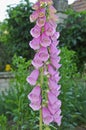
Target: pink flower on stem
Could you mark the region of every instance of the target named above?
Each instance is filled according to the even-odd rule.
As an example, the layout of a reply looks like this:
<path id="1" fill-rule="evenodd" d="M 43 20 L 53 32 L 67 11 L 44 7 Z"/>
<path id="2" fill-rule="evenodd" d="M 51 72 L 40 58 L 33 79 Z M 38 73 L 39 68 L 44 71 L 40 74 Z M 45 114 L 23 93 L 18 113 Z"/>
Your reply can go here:
<path id="1" fill-rule="evenodd" d="M 61 113 L 61 108 L 60 110 L 61 105 L 61 101 L 58 98 L 59 95 L 61 91 L 60 92 L 61 85 L 59 85 L 59 81 L 61 77 L 60 77 L 58 69 L 61 67 L 61 64 L 59 64 L 60 60 L 60 55 L 59 57 L 60 52 L 59 48 L 55 47 L 59 44 L 59 40 L 58 39 L 60 35 L 59 32 L 56 32 L 57 22 L 56 24 L 57 19 L 56 10 L 53 6 L 53 1 L 51 0 L 40 0 L 34 4 L 32 8 L 35 10 L 30 17 L 30 21 L 32 22 L 36 21 L 36 25 L 32 28 L 30 32 L 33 38 L 33 39 L 29 44 L 32 49 L 36 50 L 36 53 L 32 61 L 32 65 L 34 66 L 35 70 L 31 72 L 30 76 L 27 77 L 27 82 L 31 84 L 31 85 L 35 85 L 39 75 L 40 75 L 41 87 L 38 85 L 36 85 L 33 89 L 28 95 L 28 99 L 31 101 L 30 106 L 33 110 L 37 110 L 41 109 L 42 114 L 41 116 L 43 119 L 44 124 L 48 125 L 52 122 L 56 122 L 59 126 L 61 124 L 61 120 L 62 116 L 60 115 Z M 50 91 L 46 92 L 44 87 L 45 87 L 42 80 L 41 79 L 45 74 L 47 79 L 48 77 L 48 86 L 49 87 L 46 89 Z M 47 93 L 47 99 L 48 101 L 44 103 L 44 102 L 46 99 L 46 97 L 43 101 L 42 97 L 43 99 Z M 43 106 L 43 103 L 46 104 L 44 108 Z M 44 94 L 45 93 L 44 97 L 42 94 Z M 42 119 L 40 119 L 41 121 L 42 124 Z M 41 76 L 40 74 L 41 71 Z"/>
<path id="2" fill-rule="evenodd" d="M 45 10 L 46 12 L 45 8 L 40 8 L 39 11 L 39 17 L 44 17 L 45 15 Z"/>
<path id="3" fill-rule="evenodd" d="M 41 100 L 39 98 L 39 101 L 35 102 L 31 102 L 29 106 L 35 111 L 40 109 L 41 107 Z"/>
<path id="4" fill-rule="evenodd" d="M 58 12 L 57 11 L 52 5 L 50 6 L 49 7 L 49 12 L 54 13 Z"/>
<path id="5" fill-rule="evenodd" d="M 37 87 L 34 87 L 32 91 L 29 93 L 28 98 L 31 102 L 30 105 L 30 107 L 34 110 L 39 110 L 41 107 L 41 99 L 42 101 L 41 94 L 41 90 L 40 86 L 35 86 Z"/>
<path id="6" fill-rule="evenodd" d="M 38 38 L 40 36 L 41 32 L 41 28 L 39 26 L 35 25 L 36 26 L 32 28 L 30 32 L 33 37 Z"/>
<path id="7" fill-rule="evenodd" d="M 58 16 L 55 14 L 50 12 L 50 19 L 54 21 L 55 22 L 57 22 Z"/>
<path id="8" fill-rule="evenodd" d="M 37 70 L 33 70 L 31 74 L 29 74 L 31 75 L 27 77 L 27 82 L 32 85 L 35 85 L 39 75 L 39 70 L 35 69 Z"/>
<path id="9" fill-rule="evenodd" d="M 61 51 L 54 45 L 52 43 L 50 46 L 50 53 L 51 57 L 55 59 L 59 57 L 56 57 L 59 55 Z"/>
<path id="10" fill-rule="evenodd" d="M 55 32 L 53 35 L 52 37 L 51 35 L 51 39 L 54 41 L 55 41 L 60 37 L 60 33 L 59 32 Z"/>
<path id="11" fill-rule="evenodd" d="M 35 53 L 35 56 L 33 60 L 32 61 L 32 65 L 37 69 L 43 66 L 43 62 L 42 61 L 39 57 L 39 56 L 38 52 L 36 55 Z"/>
<path id="12" fill-rule="evenodd" d="M 50 64 L 48 64 L 48 70 L 49 74 L 53 76 L 54 75 L 56 74 L 56 69 Z"/>
<path id="13" fill-rule="evenodd" d="M 32 91 L 28 94 L 28 99 L 34 102 L 34 101 L 38 101 L 40 98 L 41 93 L 41 89 L 40 86 L 35 86 L 37 87 L 34 87 Z"/>
<path id="14" fill-rule="evenodd" d="M 41 46 L 46 47 L 50 46 L 51 42 L 51 40 L 44 32 L 41 36 L 41 38 L 40 42 Z"/>
<path id="15" fill-rule="evenodd" d="M 54 119 L 54 123 L 55 121 L 58 125 L 59 127 L 61 124 L 62 116 L 57 114 L 59 113 L 57 112 L 56 114 L 55 112 Z"/>
<path id="16" fill-rule="evenodd" d="M 39 16 L 38 11 L 34 11 L 30 16 L 30 21 L 33 22 L 37 20 L 38 16 Z"/>
<path id="17" fill-rule="evenodd" d="M 51 19 L 49 19 L 49 23 L 56 29 L 57 25 L 57 23 Z"/>
<path id="18" fill-rule="evenodd" d="M 53 41 L 52 43 L 55 47 L 59 44 L 59 40 L 55 40 L 57 41 Z"/>
<path id="19" fill-rule="evenodd" d="M 56 101 L 58 102 L 55 102 L 52 106 L 49 102 L 48 104 L 48 108 L 51 114 L 53 115 L 58 111 L 60 110 L 61 105 L 61 101 L 59 100 Z"/>
<path id="20" fill-rule="evenodd" d="M 50 60 L 52 65 L 57 69 L 59 69 L 61 66 L 61 64 L 59 64 L 60 60 L 60 57 L 56 57 L 58 58 L 53 59 L 55 58 L 51 58 Z"/>
<path id="21" fill-rule="evenodd" d="M 41 47 L 38 53 L 39 57 L 40 60 L 46 62 L 49 58 L 49 56 L 47 48 L 43 47 Z"/>
<path id="22" fill-rule="evenodd" d="M 55 32 L 55 28 L 48 22 L 47 21 L 44 27 L 45 31 L 45 32 L 47 36 L 52 36 Z"/>
<path id="23" fill-rule="evenodd" d="M 57 83 L 50 78 L 49 79 L 49 88 L 51 91 L 56 90 L 58 86 Z"/>
<path id="24" fill-rule="evenodd" d="M 32 42 L 31 40 L 29 44 L 32 49 L 37 50 L 40 48 L 40 37 L 36 38 L 33 38 Z"/>
<path id="25" fill-rule="evenodd" d="M 40 4 L 41 3 L 37 2 L 32 6 L 32 9 L 37 10 L 40 8 Z"/>
<path id="26" fill-rule="evenodd" d="M 46 17 L 40 17 L 42 18 L 38 18 L 37 22 L 36 22 L 39 27 L 43 27 L 44 26 L 46 21 Z"/>
<path id="27" fill-rule="evenodd" d="M 51 105 L 52 105 L 57 102 L 57 98 L 50 90 L 48 93 L 48 100 Z M 52 98 L 51 99 L 51 97 L 52 97 Z"/>
<path id="28" fill-rule="evenodd" d="M 48 125 L 53 121 L 53 117 L 50 113 L 50 112 L 47 107 L 43 107 L 42 109 L 42 113 L 43 119 L 44 124 Z"/>

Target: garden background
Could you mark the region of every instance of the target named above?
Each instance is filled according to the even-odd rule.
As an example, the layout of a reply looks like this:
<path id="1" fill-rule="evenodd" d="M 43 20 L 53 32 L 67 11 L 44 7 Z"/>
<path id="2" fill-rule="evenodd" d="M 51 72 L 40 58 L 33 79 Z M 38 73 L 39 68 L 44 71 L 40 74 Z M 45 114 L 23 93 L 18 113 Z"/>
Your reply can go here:
<path id="1" fill-rule="evenodd" d="M 31 65 L 31 59 L 33 58 L 34 54 L 33 50 L 29 47 L 29 42 L 32 38 L 30 34 L 30 29 L 35 25 L 32 23 L 30 23 L 29 17 L 33 10 L 32 9 L 32 3 L 31 3 L 27 0 L 22 0 L 16 7 L 8 6 L 8 10 L 7 11 L 9 17 L 7 18 L 2 22 L 0 22 L 0 71 L 10 75 L 10 82 L 8 86 L 4 91 L 0 91 L 0 130 L 38 130 L 39 121 L 39 113 L 37 112 L 33 112 L 31 108 L 29 106 L 29 102 L 27 98 L 28 93 L 32 90 L 31 86 L 26 82 L 26 78 L 33 68 Z M 63 114 L 62 124 L 59 128 L 56 124 L 51 124 L 50 129 L 51 130 L 86 130 L 86 10 L 78 12 L 74 11 L 71 6 L 66 5 L 68 6 L 64 6 L 63 10 L 60 10 L 60 14 L 61 13 L 67 16 L 67 17 L 63 22 L 59 22 L 58 25 L 57 30 L 60 31 L 61 37 L 60 35 L 59 41 L 60 39 L 61 58 L 61 62 L 62 66 L 60 70 L 61 76 L 62 77 L 60 83 L 62 85 L 60 98 L 62 101 L 62 116 Z M 55 4 L 55 0 L 54 1 L 54 5 Z M 60 9 L 62 9 L 62 5 L 61 7 Z M 59 14 L 59 9 L 58 11 Z M 1 76 L 0 79 L 1 81 Z"/>

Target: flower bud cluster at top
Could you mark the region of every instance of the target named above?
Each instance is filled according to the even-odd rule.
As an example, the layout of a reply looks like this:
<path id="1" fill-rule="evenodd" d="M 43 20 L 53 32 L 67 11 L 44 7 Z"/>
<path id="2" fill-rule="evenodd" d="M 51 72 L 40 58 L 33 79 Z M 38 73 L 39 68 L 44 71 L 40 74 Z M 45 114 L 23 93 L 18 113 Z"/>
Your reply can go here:
<path id="1" fill-rule="evenodd" d="M 32 8 L 35 10 L 31 15 L 30 17 L 30 21 L 32 22 L 36 22 L 36 25 L 32 28 L 30 32 L 33 38 L 31 42 L 29 43 L 30 47 L 36 51 L 36 53 L 32 61 L 32 64 L 34 67 L 35 68 L 27 78 L 27 82 L 32 85 L 35 86 L 32 91 L 28 94 L 28 99 L 31 101 L 30 106 L 33 110 L 38 110 L 42 109 L 42 116 L 44 124 L 48 125 L 52 122 L 56 122 L 59 126 L 61 123 L 61 117 L 62 119 L 61 112 L 61 102 L 58 98 L 60 91 L 61 86 L 59 84 L 60 77 L 58 69 L 61 67 L 61 64 L 59 64 L 60 60 L 60 55 L 59 57 L 60 51 L 58 48 L 59 41 L 58 39 L 60 35 L 58 31 L 57 33 L 56 30 L 57 24 L 56 23 L 57 19 L 56 10 L 53 6 L 53 1 L 51 0 L 40 0 L 34 4 Z M 46 76 L 47 80 L 46 86 L 47 84 L 47 90 L 44 85 L 37 82 L 38 78 L 40 78 L 41 71 L 43 71 L 42 76 Z M 43 98 L 44 92 L 46 97 L 47 102 L 44 104 L 43 103 Z"/>

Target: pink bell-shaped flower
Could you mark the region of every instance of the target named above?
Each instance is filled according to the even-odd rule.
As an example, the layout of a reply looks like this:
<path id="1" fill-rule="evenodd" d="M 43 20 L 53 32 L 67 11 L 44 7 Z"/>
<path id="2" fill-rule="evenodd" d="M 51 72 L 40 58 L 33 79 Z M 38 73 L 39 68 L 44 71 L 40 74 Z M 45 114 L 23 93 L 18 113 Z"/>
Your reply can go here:
<path id="1" fill-rule="evenodd" d="M 44 124 L 48 125 L 53 121 L 53 117 L 50 113 L 47 107 L 43 107 L 42 110 L 43 120 Z"/>
<path id="2" fill-rule="evenodd" d="M 37 70 L 33 70 L 31 74 L 29 74 L 31 75 L 27 77 L 27 82 L 32 85 L 35 85 L 39 75 L 39 70 L 35 69 Z"/>

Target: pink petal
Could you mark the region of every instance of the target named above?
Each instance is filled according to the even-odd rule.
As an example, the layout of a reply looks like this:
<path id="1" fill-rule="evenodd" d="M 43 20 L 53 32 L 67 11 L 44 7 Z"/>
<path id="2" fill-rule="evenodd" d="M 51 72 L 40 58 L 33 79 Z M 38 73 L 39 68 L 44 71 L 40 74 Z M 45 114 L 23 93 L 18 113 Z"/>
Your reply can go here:
<path id="1" fill-rule="evenodd" d="M 32 49 L 36 50 L 40 48 L 40 43 L 39 45 L 40 41 L 40 37 L 36 38 L 35 37 L 32 41 L 31 40 L 29 44 Z"/>
<path id="2" fill-rule="evenodd" d="M 51 91 L 52 89 L 52 91 L 57 89 L 58 86 L 57 83 L 50 78 L 49 79 L 49 87 Z"/>
<path id="3" fill-rule="evenodd" d="M 40 109 L 41 107 L 41 106 L 40 102 L 36 101 L 38 102 L 30 103 L 30 105 L 29 106 L 35 111 Z"/>
<path id="4" fill-rule="evenodd" d="M 33 101 L 36 100 L 36 101 L 39 100 L 41 92 L 41 90 L 40 86 L 35 86 L 37 87 L 34 87 L 32 91 L 28 94 L 28 99 L 33 100 Z"/>
<path id="5" fill-rule="evenodd" d="M 37 69 L 43 66 L 43 64 L 42 60 L 40 60 L 38 53 L 37 53 L 34 58 L 32 62 L 32 65 Z"/>
<path id="6" fill-rule="evenodd" d="M 55 90 L 51 90 L 51 91 L 57 98 L 60 94 L 62 92 L 57 90 L 57 89 Z"/>
<path id="7" fill-rule="evenodd" d="M 49 56 L 47 48 L 43 47 L 41 47 L 38 53 L 39 57 L 41 61 L 47 61 L 49 58 Z"/>
<path id="8" fill-rule="evenodd" d="M 44 17 L 45 15 L 45 8 L 40 8 L 39 13 L 39 17 Z"/>
<path id="9" fill-rule="evenodd" d="M 55 41 L 60 37 L 60 33 L 59 32 L 55 32 L 53 36 L 50 38 L 54 41 Z"/>
<path id="10" fill-rule="evenodd" d="M 59 127 L 61 124 L 62 116 L 61 116 L 57 114 L 55 114 L 54 121 L 55 122 L 58 124 Z"/>
<path id="11" fill-rule="evenodd" d="M 37 10 L 40 8 L 40 4 L 41 3 L 37 2 L 32 6 L 32 9 Z"/>
<path id="12" fill-rule="evenodd" d="M 58 73 L 52 76 L 51 79 L 56 82 L 60 82 L 59 81 L 61 78 L 61 76 L 59 76 L 59 71 Z"/>
<path id="13" fill-rule="evenodd" d="M 56 57 L 58 58 L 53 59 L 55 58 L 51 58 L 51 63 L 56 69 L 60 68 L 61 65 L 59 64 L 60 60 L 60 57 Z"/>
<path id="14" fill-rule="evenodd" d="M 48 47 L 51 43 L 51 41 L 49 37 L 44 33 L 43 33 L 41 37 L 41 39 L 40 44 L 44 47 Z"/>
<path id="15" fill-rule="evenodd" d="M 49 6 L 49 12 L 52 13 L 56 13 L 58 11 L 52 6 L 53 5 Z"/>
<path id="16" fill-rule="evenodd" d="M 48 109 L 49 108 L 43 107 L 42 110 L 43 120 L 44 124 L 48 125 L 53 121 L 53 117 L 50 113 Z"/>
<path id="17" fill-rule="evenodd" d="M 54 115 L 58 110 L 59 112 L 59 110 L 61 106 L 61 101 L 59 100 L 56 101 L 58 102 L 55 102 L 52 106 L 49 102 L 48 104 L 48 108 L 52 115 Z"/>
<path id="18" fill-rule="evenodd" d="M 38 38 L 39 37 L 41 32 L 41 28 L 39 26 L 35 25 L 36 26 L 32 28 L 30 32 L 33 37 Z"/>
<path id="19" fill-rule="evenodd" d="M 55 40 L 57 41 L 53 41 L 52 43 L 55 47 L 56 46 L 59 44 L 59 40 Z"/>
<path id="20" fill-rule="evenodd" d="M 57 98 L 50 90 L 48 93 L 48 100 L 51 105 L 52 105 L 57 102 Z"/>
<path id="21" fill-rule="evenodd" d="M 49 23 L 56 29 L 57 25 L 57 23 L 51 19 L 49 19 Z"/>
<path id="22" fill-rule="evenodd" d="M 38 18 L 37 22 L 36 22 L 39 27 L 40 27 L 44 26 L 46 19 L 46 17 L 40 17 L 42 18 Z"/>
<path id="23" fill-rule="evenodd" d="M 45 28 L 45 32 L 47 36 L 51 36 L 55 33 L 55 29 L 48 21 L 45 25 L 44 30 Z"/>
<path id="24" fill-rule="evenodd" d="M 34 85 L 35 85 L 39 75 L 39 71 L 36 69 L 37 70 L 33 70 L 31 74 L 29 74 L 31 75 L 26 78 L 28 79 L 26 79 L 29 84 Z"/>
<path id="25" fill-rule="evenodd" d="M 51 44 L 50 47 L 50 54 L 52 58 L 57 58 L 57 57 L 60 53 L 61 51 L 53 44 Z"/>
<path id="26" fill-rule="evenodd" d="M 38 11 L 34 11 L 30 16 L 30 22 L 32 22 L 36 21 L 36 20 L 38 17 Z"/>
<path id="27" fill-rule="evenodd" d="M 50 75 L 52 75 L 56 74 L 56 71 L 51 64 L 48 64 L 48 71 Z"/>

